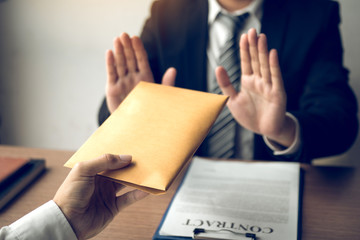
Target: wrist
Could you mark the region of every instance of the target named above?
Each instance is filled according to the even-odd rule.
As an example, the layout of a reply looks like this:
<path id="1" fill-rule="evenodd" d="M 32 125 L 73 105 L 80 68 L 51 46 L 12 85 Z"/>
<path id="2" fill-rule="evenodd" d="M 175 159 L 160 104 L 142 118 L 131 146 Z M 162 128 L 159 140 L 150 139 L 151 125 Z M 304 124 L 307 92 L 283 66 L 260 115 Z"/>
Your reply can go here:
<path id="1" fill-rule="evenodd" d="M 285 148 L 290 147 L 293 143 L 295 139 L 296 131 L 296 120 L 291 114 L 287 113 L 286 112 L 283 126 L 279 132 L 279 133 L 273 136 L 266 136 L 268 139 L 281 145 L 285 147 Z"/>
<path id="2" fill-rule="evenodd" d="M 70 226 L 77 237 L 79 240 L 79 233 L 74 225 L 74 221 L 72 219 L 71 214 L 70 212 L 66 210 L 66 206 L 61 203 L 62 201 L 56 198 L 56 195 L 53 200 L 54 202 L 58 207 L 67 221 Z"/>

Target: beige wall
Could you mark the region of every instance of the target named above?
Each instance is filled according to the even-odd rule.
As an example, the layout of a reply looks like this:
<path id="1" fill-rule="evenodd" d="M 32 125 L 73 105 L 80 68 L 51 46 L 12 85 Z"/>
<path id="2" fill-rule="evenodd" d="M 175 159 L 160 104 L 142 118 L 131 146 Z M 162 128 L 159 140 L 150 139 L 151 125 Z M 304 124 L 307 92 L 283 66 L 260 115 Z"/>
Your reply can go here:
<path id="1" fill-rule="evenodd" d="M 139 34 L 145 19 L 149 13 L 151 0 L 75 0 L 50 1 L 46 0 L 8 0 L 0 3 L 0 109 L 3 120 L 2 133 L 2 143 L 9 144 L 37 147 L 64 149 L 77 149 L 97 127 L 96 113 L 104 94 L 105 78 L 105 72 L 104 57 L 106 49 L 112 48 L 112 41 L 114 37 L 124 31 L 133 34 Z"/>
<path id="2" fill-rule="evenodd" d="M 104 56 L 105 50 L 112 47 L 112 38 L 124 31 L 134 34 L 138 34 L 148 13 L 152 0 L 75 0 L 50 1 L 42 0 L 7 0 L 0 3 L 0 109 L 3 120 L 1 136 L 2 143 L 33 147 L 64 149 L 77 149 L 97 127 L 96 116 L 104 91 L 105 77 Z M 358 96 L 360 96 L 360 49 L 358 45 L 360 33 L 360 16 L 358 12 L 360 5 L 360 0 L 340 0 L 343 22 L 341 26 L 345 49 L 345 64 L 351 71 L 351 84 L 354 88 Z M 341 157 L 342 163 L 349 164 L 360 162 L 357 158 L 360 154 L 360 137 L 349 153 Z M 336 164 L 340 160 L 336 158 L 317 162 Z"/>

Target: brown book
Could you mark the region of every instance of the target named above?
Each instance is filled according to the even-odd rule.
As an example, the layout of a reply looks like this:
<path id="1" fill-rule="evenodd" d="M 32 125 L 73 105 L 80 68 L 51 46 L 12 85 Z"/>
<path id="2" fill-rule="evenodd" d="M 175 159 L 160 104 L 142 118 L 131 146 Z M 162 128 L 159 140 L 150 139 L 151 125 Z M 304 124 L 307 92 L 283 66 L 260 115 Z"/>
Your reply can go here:
<path id="1" fill-rule="evenodd" d="M 17 196 L 21 193 L 39 176 L 44 172 L 45 168 L 45 159 L 26 159 L 16 158 L 0 157 L 0 174 L 2 181 L 0 181 L 0 212 L 7 205 Z"/>
<path id="2" fill-rule="evenodd" d="M 18 158 L 4 157 L 0 157 L 0 183 L 2 182 L 13 174 L 26 164 L 29 160 L 30 159 L 22 158 Z"/>

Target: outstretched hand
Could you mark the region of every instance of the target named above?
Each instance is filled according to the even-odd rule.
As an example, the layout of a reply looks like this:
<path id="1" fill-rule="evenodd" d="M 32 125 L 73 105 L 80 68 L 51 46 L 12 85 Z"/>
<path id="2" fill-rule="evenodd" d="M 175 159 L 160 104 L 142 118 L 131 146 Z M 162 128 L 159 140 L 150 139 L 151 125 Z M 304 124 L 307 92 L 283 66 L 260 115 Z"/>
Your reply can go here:
<path id="1" fill-rule="evenodd" d="M 112 50 L 108 50 L 106 54 L 107 79 L 106 86 L 106 99 L 108 108 L 111 114 L 125 98 L 134 87 L 141 81 L 154 82 L 153 74 L 149 65 L 147 54 L 139 37 L 135 36 L 130 38 L 128 34 L 124 33 L 114 39 L 114 53 Z M 173 68 L 169 68 L 165 73 L 162 80 L 162 84 L 167 85 L 174 85 L 176 76 L 176 70 Z"/>
<path id="2" fill-rule="evenodd" d="M 107 154 L 95 159 L 79 163 L 74 167 L 58 190 L 53 200 L 60 208 L 69 222 L 78 238 L 83 239 L 91 238 L 99 233 L 108 225 L 121 209 L 147 196 L 148 194 L 139 190 L 133 190 L 117 197 L 117 193 L 125 186 L 111 181 L 110 180 L 97 174 L 104 171 L 117 169 L 125 167 L 131 163 L 131 156 L 127 155 L 118 156 Z"/>
<path id="3" fill-rule="evenodd" d="M 279 64 L 277 52 L 275 49 L 268 51 L 266 35 L 262 34 L 258 36 L 255 29 L 250 29 L 247 34 L 243 34 L 240 39 L 241 77 L 241 89 L 238 93 L 230 82 L 228 75 L 223 67 L 216 68 L 216 75 L 218 83 L 222 91 L 225 95 L 229 95 L 229 100 L 227 104 L 233 116 L 238 122 L 242 126 L 254 132 L 265 136 L 284 146 L 290 146 L 294 140 L 295 134 L 295 124 L 292 119 L 286 116 L 286 96 Z"/>

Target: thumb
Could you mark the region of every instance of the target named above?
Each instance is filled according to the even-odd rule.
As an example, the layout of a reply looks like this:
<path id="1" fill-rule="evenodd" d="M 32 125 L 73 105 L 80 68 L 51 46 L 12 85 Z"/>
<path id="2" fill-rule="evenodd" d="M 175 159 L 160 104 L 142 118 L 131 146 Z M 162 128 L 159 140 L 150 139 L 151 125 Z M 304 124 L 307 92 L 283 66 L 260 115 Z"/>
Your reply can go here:
<path id="1" fill-rule="evenodd" d="M 216 68 L 215 72 L 216 78 L 220 88 L 224 95 L 228 95 L 231 98 L 236 96 L 237 95 L 237 91 L 235 89 L 232 85 L 229 79 L 228 75 L 226 71 L 223 67 L 220 66 Z"/>
<path id="2" fill-rule="evenodd" d="M 169 86 L 173 86 L 175 85 L 175 81 L 177 73 L 175 68 L 171 67 L 167 69 L 163 76 L 162 80 L 162 84 L 165 85 Z"/>
<path id="3" fill-rule="evenodd" d="M 122 168 L 130 164 L 132 157 L 131 155 L 119 155 L 105 154 L 95 159 L 78 163 L 76 167 L 78 168 L 79 173 L 83 176 L 94 176 L 99 173 L 108 170 L 113 170 L 117 169 Z"/>

